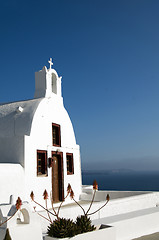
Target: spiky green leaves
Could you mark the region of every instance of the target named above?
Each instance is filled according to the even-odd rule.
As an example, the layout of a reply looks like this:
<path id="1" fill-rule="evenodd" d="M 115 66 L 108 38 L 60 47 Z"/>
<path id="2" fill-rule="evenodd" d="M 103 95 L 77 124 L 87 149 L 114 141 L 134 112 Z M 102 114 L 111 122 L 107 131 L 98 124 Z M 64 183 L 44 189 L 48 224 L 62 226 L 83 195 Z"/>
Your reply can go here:
<path id="1" fill-rule="evenodd" d="M 12 240 L 10 234 L 9 233 L 9 229 L 7 227 L 5 236 L 3 240 Z"/>
<path id="2" fill-rule="evenodd" d="M 79 216 L 81 217 L 77 217 L 76 221 L 76 225 L 78 230 L 78 233 L 82 233 L 89 232 L 95 230 L 94 224 L 93 226 L 91 223 L 91 221 L 89 217 L 85 216 Z"/>
<path id="3" fill-rule="evenodd" d="M 47 234 L 51 237 L 64 238 L 69 237 L 73 237 L 76 233 L 76 225 L 72 220 L 63 218 L 59 218 L 59 219 L 54 221 L 48 228 L 48 230 Z"/>

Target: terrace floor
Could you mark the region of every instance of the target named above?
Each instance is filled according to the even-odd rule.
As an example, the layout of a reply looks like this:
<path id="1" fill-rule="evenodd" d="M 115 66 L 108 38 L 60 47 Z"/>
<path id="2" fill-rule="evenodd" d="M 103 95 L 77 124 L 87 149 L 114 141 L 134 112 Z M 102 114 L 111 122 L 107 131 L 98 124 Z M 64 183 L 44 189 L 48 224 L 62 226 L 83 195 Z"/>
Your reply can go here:
<path id="1" fill-rule="evenodd" d="M 156 233 L 144 236 L 138 238 L 132 239 L 135 240 L 159 240 L 159 232 Z"/>

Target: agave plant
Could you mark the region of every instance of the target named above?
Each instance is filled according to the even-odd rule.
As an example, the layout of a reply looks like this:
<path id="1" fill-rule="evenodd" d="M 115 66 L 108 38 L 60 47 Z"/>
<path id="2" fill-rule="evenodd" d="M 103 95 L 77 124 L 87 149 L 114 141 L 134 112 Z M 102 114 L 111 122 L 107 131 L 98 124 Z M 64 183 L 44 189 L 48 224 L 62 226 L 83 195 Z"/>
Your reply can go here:
<path id="1" fill-rule="evenodd" d="M 77 233 L 76 226 L 76 225 L 72 220 L 63 218 L 59 218 L 59 219 L 54 220 L 52 224 L 51 223 L 49 227 L 48 225 L 48 229 L 47 234 L 51 237 L 61 238 L 72 237 Z"/>
<path id="2" fill-rule="evenodd" d="M 65 196 L 64 201 L 62 201 L 57 209 L 54 208 L 53 203 L 53 198 L 52 196 L 50 197 L 52 206 L 52 211 L 49 210 L 47 206 L 47 202 L 49 197 L 47 191 L 45 190 L 43 194 L 43 197 L 45 201 L 45 207 L 37 202 L 34 198 L 34 194 L 35 193 L 31 192 L 30 196 L 33 202 L 38 205 L 46 211 L 48 215 L 48 217 L 46 217 L 38 213 L 38 215 L 39 215 L 44 218 L 50 222 L 47 233 L 51 237 L 61 238 L 72 237 L 77 234 L 91 231 L 95 230 L 95 226 L 91 224 L 91 219 L 87 216 L 94 214 L 104 207 L 105 206 L 106 206 L 109 201 L 109 195 L 106 196 L 106 202 L 99 208 L 93 212 L 90 213 L 90 210 L 94 201 L 96 192 L 98 189 L 98 185 L 96 181 L 96 179 L 93 183 L 93 194 L 92 199 L 88 208 L 87 211 L 83 208 L 81 204 L 75 200 L 73 191 L 70 184 L 68 184 L 66 198 Z M 59 213 L 63 203 L 68 196 L 82 209 L 83 213 L 84 214 L 79 217 L 77 217 L 76 222 L 73 222 L 72 220 L 59 217 Z M 51 219 L 51 215 L 57 218 L 54 221 Z"/>
<path id="3" fill-rule="evenodd" d="M 88 216 L 79 216 L 81 217 L 77 217 L 76 221 L 77 231 L 78 233 L 82 233 L 89 232 L 95 230 L 94 224 L 93 226 L 90 219 Z"/>

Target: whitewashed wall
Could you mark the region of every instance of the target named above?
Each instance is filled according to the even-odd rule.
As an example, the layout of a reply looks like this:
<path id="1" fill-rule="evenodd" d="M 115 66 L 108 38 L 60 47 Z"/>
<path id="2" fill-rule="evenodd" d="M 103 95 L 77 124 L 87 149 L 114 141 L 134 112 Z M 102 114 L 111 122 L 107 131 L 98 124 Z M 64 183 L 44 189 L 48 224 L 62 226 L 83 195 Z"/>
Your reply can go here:
<path id="1" fill-rule="evenodd" d="M 70 183 L 74 191 L 76 199 L 78 200 L 81 193 L 81 170 L 80 149 L 76 142 L 74 133 L 71 121 L 68 114 L 63 105 L 63 100 L 55 95 L 55 97 L 48 98 L 44 98 L 39 105 L 33 119 L 32 125 L 31 132 L 30 136 L 25 136 L 25 166 L 26 188 L 26 198 L 27 200 L 32 190 L 35 192 L 36 199 L 41 202 L 43 201 L 42 196 L 44 190 L 46 189 L 50 194 L 51 188 L 51 168 L 48 168 L 48 177 L 37 177 L 37 150 L 46 150 L 48 154 L 48 157 L 51 157 L 51 151 L 57 151 L 63 152 L 63 160 L 64 182 L 64 194 L 66 194 L 67 187 L 68 183 Z M 58 123 L 61 127 L 61 147 L 52 146 L 52 123 Z M 74 175 L 67 175 L 66 157 L 66 153 L 73 153 L 74 163 Z"/>
<path id="2" fill-rule="evenodd" d="M 0 163 L 18 163 L 24 166 L 24 137 L 22 136 L 17 136 L 13 137 L 1 137 L 0 140 Z"/>
<path id="3" fill-rule="evenodd" d="M 19 195 L 23 200 L 25 197 L 25 190 L 24 171 L 23 167 L 19 164 L 0 164 L 0 204 L 7 203 L 11 202 L 10 201 L 10 196 L 13 195 L 13 200 L 14 204 Z"/>

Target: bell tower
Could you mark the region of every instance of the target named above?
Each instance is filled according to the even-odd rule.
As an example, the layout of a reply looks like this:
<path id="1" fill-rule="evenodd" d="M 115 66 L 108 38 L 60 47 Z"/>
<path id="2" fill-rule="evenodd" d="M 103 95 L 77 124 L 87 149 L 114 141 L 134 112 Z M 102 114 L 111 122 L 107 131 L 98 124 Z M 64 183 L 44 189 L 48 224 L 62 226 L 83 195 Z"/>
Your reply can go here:
<path id="1" fill-rule="evenodd" d="M 62 97 L 61 86 L 61 81 L 62 77 L 59 77 L 56 71 L 53 69 L 52 68 L 53 64 L 52 59 L 51 57 L 50 60 L 47 62 L 51 65 L 50 66 L 48 70 L 46 66 L 42 67 L 44 68 L 38 72 L 35 73 L 35 93 L 34 98 L 41 98 L 45 97 L 48 98 L 53 96 Z"/>

